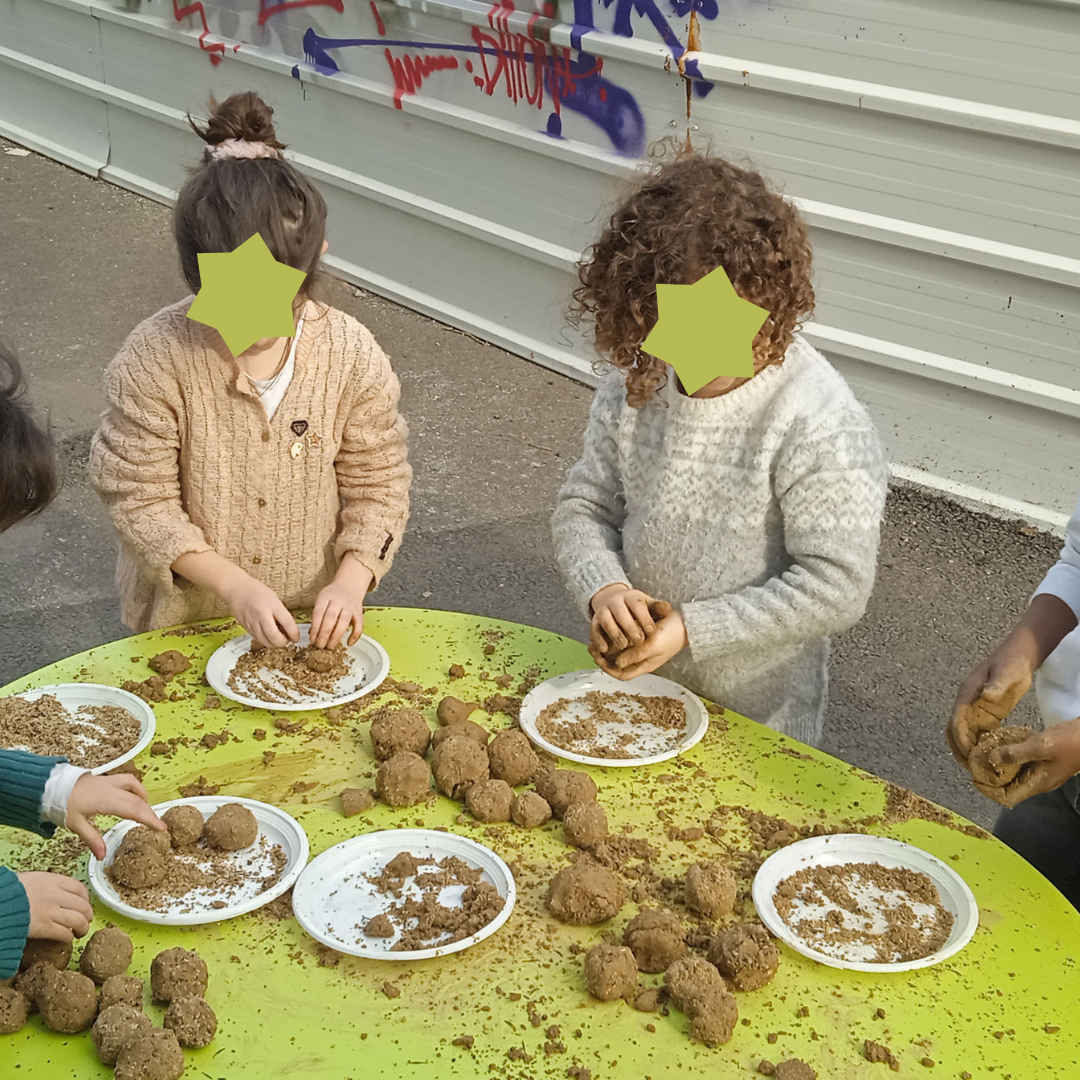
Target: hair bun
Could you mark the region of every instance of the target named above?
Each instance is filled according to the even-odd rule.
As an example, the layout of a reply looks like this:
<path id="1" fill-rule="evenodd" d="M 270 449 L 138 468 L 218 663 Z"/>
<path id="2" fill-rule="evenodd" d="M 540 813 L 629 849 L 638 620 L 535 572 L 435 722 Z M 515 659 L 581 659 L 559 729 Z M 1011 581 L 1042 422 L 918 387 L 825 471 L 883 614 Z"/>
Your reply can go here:
<path id="1" fill-rule="evenodd" d="M 273 110 L 258 94 L 248 91 L 233 94 L 220 103 L 211 98 L 209 120 L 203 129 L 192 120 L 188 119 L 193 129 L 209 146 L 214 146 L 229 140 L 235 140 L 265 144 L 277 150 L 285 150 L 285 145 L 278 140 L 272 118 Z"/>

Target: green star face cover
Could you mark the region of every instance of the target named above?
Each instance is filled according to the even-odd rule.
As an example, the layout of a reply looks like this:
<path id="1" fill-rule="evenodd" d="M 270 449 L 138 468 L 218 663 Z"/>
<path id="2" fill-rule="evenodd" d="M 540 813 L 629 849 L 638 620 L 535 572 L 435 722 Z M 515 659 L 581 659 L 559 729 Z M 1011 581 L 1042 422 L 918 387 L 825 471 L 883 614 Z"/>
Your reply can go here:
<path id="1" fill-rule="evenodd" d="M 273 256 L 260 235 L 256 233 L 230 253 L 198 253 L 198 261 L 202 285 L 186 317 L 217 330 L 235 358 L 261 338 L 290 337 L 295 333 L 294 299 L 306 276 L 304 272 L 278 262 Z"/>
<path id="2" fill-rule="evenodd" d="M 752 377 L 754 373 L 752 343 L 770 313 L 742 298 L 736 293 L 723 267 L 719 267 L 691 285 L 657 284 L 658 321 L 642 344 L 642 349 L 671 365 L 688 393 L 692 394 L 718 377 Z"/>

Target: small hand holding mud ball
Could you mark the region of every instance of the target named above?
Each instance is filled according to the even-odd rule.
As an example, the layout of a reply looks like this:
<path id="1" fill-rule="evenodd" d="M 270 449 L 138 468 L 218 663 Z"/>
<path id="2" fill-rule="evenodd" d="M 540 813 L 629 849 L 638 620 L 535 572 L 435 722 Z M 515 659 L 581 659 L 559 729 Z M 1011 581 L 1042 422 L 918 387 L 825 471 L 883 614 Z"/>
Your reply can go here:
<path id="1" fill-rule="evenodd" d="M 109 928 L 97 930 L 86 944 L 81 955 L 79 965 L 80 971 L 100 986 L 110 977 L 125 974 L 133 958 L 133 945 L 127 934 L 117 928 Z"/>
<path id="2" fill-rule="evenodd" d="M 490 777 L 487 750 L 475 741 L 465 736 L 454 735 L 438 745 L 432 756 L 432 771 L 436 785 L 442 794 L 455 799 L 462 799 L 470 786 Z"/>
<path id="3" fill-rule="evenodd" d="M 608 944 L 598 944 L 586 953 L 584 965 L 585 982 L 588 992 L 600 1001 L 608 1001 L 635 996 L 638 988 L 638 968 L 633 952 L 627 947 Z"/>
<path id="4" fill-rule="evenodd" d="M 967 760 L 968 767 L 974 781 L 992 787 L 1003 787 L 1014 781 L 1025 765 L 1003 764 L 999 769 L 990 762 L 990 754 L 995 750 L 1005 746 L 1024 742 L 1034 734 L 1028 726 L 1002 726 L 993 730 L 982 733 Z"/>
<path id="5" fill-rule="evenodd" d="M 370 730 L 373 752 L 377 760 L 384 761 L 401 752 L 410 752 L 423 756 L 427 751 L 431 738 L 431 731 L 422 714 L 416 709 L 400 709 L 381 714 L 372 721 Z"/>
<path id="6" fill-rule="evenodd" d="M 189 1049 L 196 1049 L 204 1047 L 212 1041 L 217 1029 L 217 1020 L 214 1011 L 202 997 L 191 996 L 174 999 L 170 1004 L 163 1021 L 164 1027 L 174 1032 L 181 1047 Z"/>
<path id="7" fill-rule="evenodd" d="M 101 986 L 100 1003 L 102 1011 L 115 1004 L 126 1004 L 141 1010 L 143 1006 L 143 981 L 137 977 L 125 974 L 110 976 Z"/>
<path id="8" fill-rule="evenodd" d="M 596 784 L 588 774 L 576 770 L 560 769 L 553 769 L 536 777 L 535 785 L 536 791 L 548 802 L 555 817 L 561 820 L 571 804 L 596 800 L 597 794 Z"/>
<path id="9" fill-rule="evenodd" d="M 673 912 L 654 909 L 644 909 L 628 923 L 624 932 L 623 943 L 633 951 L 639 969 L 646 973 L 659 973 L 667 970 L 671 964 L 687 955 L 686 932 L 680 919 Z"/>
<path id="10" fill-rule="evenodd" d="M 734 908 L 737 890 L 736 878 L 730 870 L 717 862 L 703 862 L 691 866 L 687 871 L 685 879 L 685 894 L 687 907 L 711 920 L 727 914 Z"/>
<path id="11" fill-rule="evenodd" d="M 762 926 L 755 924 L 742 924 L 722 931 L 711 941 L 708 952 L 708 959 L 735 990 L 744 991 L 759 989 L 771 981 L 777 970 L 779 962 L 779 953 L 767 930 Z"/>
<path id="12" fill-rule="evenodd" d="M 161 820 L 166 824 L 171 841 L 172 847 L 180 849 L 190 847 L 196 844 L 202 836 L 205 823 L 203 815 L 194 805 L 179 805 L 169 809 L 161 816 Z"/>
<path id="13" fill-rule="evenodd" d="M 497 734 L 488 746 L 490 772 L 492 777 L 503 780 L 512 786 L 527 783 L 533 779 L 540 767 L 540 761 L 527 737 L 520 731 L 506 730 Z"/>
<path id="14" fill-rule="evenodd" d="M 167 1003 L 179 998 L 191 996 L 205 996 L 208 980 L 207 966 L 201 957 L 195 952 L 176 947 L 159 953 L 151 963 L 151 993 L 156 1002 Z"/>
<path id="15" fill-rule="evenodd" d="M 185 1068 L 184 1054 L 174 1033 L 166 1029 L 156 1029 L 124 1047 L 120 1052 L 116 1063 L 115 1080 L 180 1080 Z"/>
<path id="16" fill-rule="evenodd" d="M 579 857 L 575 862 L 559 871 L 550 883 L 546 900 L 547 906 L 556 919 L 571 925 L 591 925 L 605 921 L 618 913 L 627 900 L 626 888 L 621 879 L 606 867 L 587 857 Z"/>
<path id="17" fill-rule="evenodd" d="M 104 1065 L 114 1066 L 122 1049 L 150 1032 L 153 1028 L 152 1020 L 140 1010 L 120 1002 L 103 1009 L 93 1026 L 91 1037 L 100 1059 Z"/>
<path id="18" fill-rule="evenodd" d="M 56 1032 L 72 1034 L 82 1031 L 93 1023 L 98 1011 L 98 1002 L 96 986 L 91 979 L 80 973 L 72 970 L 53 972 L 44 983 L 37 996 L 37 1005 L 47 1027 Z"/>
<path id="19" fill-rule="evenodd" d="M 12 1034 L 20 1030 L 25 1024 L 30 1011 L 30 1002 L 20 991 L 10 986 L 0 986 L 0 1035 Z"/>
<path id="20" fill-rule="evenodd" d="M 428 797 L 431 783 L 431 773 L 428 765 L 422 757 L 412 752 L 400 752 L 382 763 L 376 773 L 376 792 L 384 802 L 393 807 L 405 807 L 415 805 Z"/>
<path id="21" fill-rule="evenodd" d="M 244 849 L 254 844 L 258 836 L 258 824 L 254 815 L 248 808 L 236 803 L 228 803 L 216 810 L 206 822 L 204 830 L 207 842 L 211 847 L 224 851 L 236 851 Z"/>

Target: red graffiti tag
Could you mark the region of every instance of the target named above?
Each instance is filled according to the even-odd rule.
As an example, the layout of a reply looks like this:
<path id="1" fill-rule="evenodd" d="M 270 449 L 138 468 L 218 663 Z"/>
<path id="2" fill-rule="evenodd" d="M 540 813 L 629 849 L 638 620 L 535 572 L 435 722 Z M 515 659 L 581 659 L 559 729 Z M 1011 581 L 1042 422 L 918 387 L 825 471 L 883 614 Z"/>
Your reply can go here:
<path id="1" fill-rule="evenodd" d="M 383 21 L 376 5 L 375 0 L 369 0 L 371 10 L 376 23 L 377 30 L 380 36 L 385 36 L 386 30 Z"/>
<path id="2" fill-rule="evenodd" d="M 210 54 L 211 63 L 216 65 L 220 62 L 226 48 L 223 43 L 206 44 L 205 39 L 210 32 L 203 3 L 197 0 L 180 9 L 178 0 L 173 0 L 174 16 L 177 23 L 189 15 L 197 14 L 202 24 L 203 29 L 198 39 L 200 48 Z"/>
<path id="3" fill-rule="evenodd" d="M 259 25 L 263 25 L 270 17 L 286 10 L 318 6 L 327 6 L 339 13 L 344 12 L 344 0 L 260 0 L 260 9 L 258 19 Z"/>
<path id="4" fill-rule="evenodd" d="M 426 77 L 437 70 L 456 69 L 459 65 L 456 57 L 442 55 L 426 56 L 403 56 L 398 60 L 388 47 L 385 54 L 395 84 L 394 103 L 396 108 L 402 109 L 402 96 L 415 94 Z"/>

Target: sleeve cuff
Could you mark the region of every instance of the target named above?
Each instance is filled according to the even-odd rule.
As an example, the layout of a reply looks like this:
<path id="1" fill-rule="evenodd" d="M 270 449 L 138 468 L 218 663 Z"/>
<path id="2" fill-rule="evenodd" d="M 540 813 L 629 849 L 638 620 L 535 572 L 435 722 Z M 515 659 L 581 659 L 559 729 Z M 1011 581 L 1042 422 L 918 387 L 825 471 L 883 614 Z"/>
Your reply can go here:
<path id="1" fill-rule="evenodd" d="M 567 580 L 572 592 L 576 594 L 577 603 L 586 617 L 592 619 L 591 603 L 592 599 L 601 589 L 614 584 L 626 584 L 633 587 L 620 559 L 612 553 L 605 554 L 566 568 Z"/>
<path id="2" fill-rule="evenodd" d="M 690 654 L 695 661 L 699 661 L 725 647 L 738 644 L 739 631 L 728 608 L 721 599 L 685 603 L 680 609 L 685 626 Z"/>
<path id="3" fill-rule="evenodd" d="M 30 925 L 30 905 L 25 889 L 14 872 L 5 867 L 0 867 L 0 979 L 6 979 L 15 975 L 18 971 L 28 936 Z"/>
<path id="4" fill-rule="evenodd" d="M 1054 595 L 1067 604 L 1076 616 L 1080 620 L 1080 568 L 1060 560 L 1048 572 L 1041 583 L 1032 595 L 1032 599 L 1038 595 L 1045 594 Z"/>
<path id="5" fill-rule="evenodd" d="M 0 789 L 3 793 L 1 804 L 3 820 L 6 824 L 48 837 L 53 834 L 54 826 L 42 822 L 41 811 L 43 794 L 49 777 L 55 765 L 65 762 L 66 758 L 55 756 L 41 756 L 20 751 L 0 751 Z"/>
<path id="6" fill-rule="evenodd" d="M 56 826 L 66 825 L 67 806 L 74 787 L 82 776 L 88 774 L 90 770 L 62 762 L 54 766 L 46 783 L 42 799 L 41 820 Z"/>

